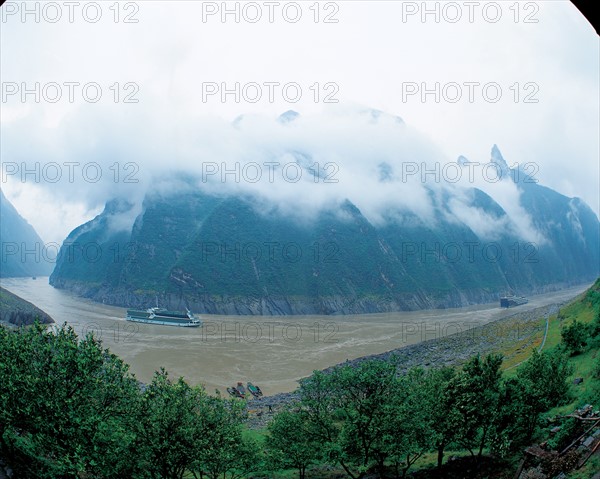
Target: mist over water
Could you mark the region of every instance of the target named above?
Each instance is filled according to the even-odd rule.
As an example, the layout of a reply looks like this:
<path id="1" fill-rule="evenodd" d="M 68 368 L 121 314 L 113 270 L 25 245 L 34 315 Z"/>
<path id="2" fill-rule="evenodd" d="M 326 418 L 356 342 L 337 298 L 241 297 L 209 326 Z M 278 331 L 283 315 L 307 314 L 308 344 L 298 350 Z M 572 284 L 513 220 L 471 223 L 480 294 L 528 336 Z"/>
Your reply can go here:
<path id="1" fill-rule="evenodd" d="M 239 381 L 256 383 L 267 395 L 295 390 L 297 380 L 308 375 L 315 369 L 322 369 L 344 361 L 463 331 L 501 318 L 549 304 L 568 300 L 587 289 L 587 284 L 552 293 L 530 297 L 527 305 L 508 310 L 499 308 L 497 303 L 454 309 L 339 316 L 236 316 L 202 315 L 203 326 L 199 328 L 183 328 L 127 322 L 125 318 L 126 309 L 91 302 L 50 286 L 47 278 L 2 278 L 0 285 L 47 312 L 59 325 L 66 321 L 80 336 L 93 331 L 102 341 L 104 346 L 127 362 L 138 379 L 148 383 L 154 371 L 163 366 L 173 377 L 183 376 L 192 384 L 204 384 L 207 391 L 222 390 Z"/>

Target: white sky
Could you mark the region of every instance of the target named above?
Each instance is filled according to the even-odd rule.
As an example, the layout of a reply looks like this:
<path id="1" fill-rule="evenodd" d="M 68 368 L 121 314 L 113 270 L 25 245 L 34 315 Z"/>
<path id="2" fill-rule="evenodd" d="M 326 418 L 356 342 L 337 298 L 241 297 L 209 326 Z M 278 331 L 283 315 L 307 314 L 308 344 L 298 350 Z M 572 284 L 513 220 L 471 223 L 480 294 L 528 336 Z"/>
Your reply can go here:
<path id="1" fill-rule="evenodd" d="M 6 2 L 1 8 L 1 77 L 3 94 L 12 88 L 54 82 L 61 84 L 63 96 L 56 104 L 29 94 L 23 102 L 19 93 L 2 97 L 0 150 L 5 174 L 9 164 L 57 162 L 62 165 L 63 181 L 56 184 L 29 176 L 22 183 L 20 175 L 3 174 L 1 186 L 7 197 L 46 241 L 62 241 L 72 229 L 95 215 L 113 194 L 127 194 L 127 185 L 103 181 L 93 184 L 82 180 L 81 171 L 76 169 L 73 184 L 64 181 L 69 169 L 62 163 L 98 161 L 105 179 L 114 174 L 109 165 L 132 162 L 140 166 L 139 178 L 149 178 L 144 172 L 189 167 L 189 153 L 202 135 L 187 126 L 194 124 L 210 124 L 216 116 L 230 122 L 239 115 L 258 113 L 274 117 L 292 108 L 304 116 L 327 114 L 332 106 L 321 101 L 315 104 L 310 86 L 319 81 L 322 101 L 324 83 L 336 83 L 339 107 L 357 106 L 378 109 L 397 116 L 432 141 L 448 162 L 464 154 L 470 161 L 488 162 L 492 145 L 497 143 L 509 165 L 536 162 L 540 182 L 569 196 L 579 196 L 599 213 L 599 41 L 594 30 L 569 1 L 554 0 L 538 2 L 479 2 L 473 6 L 473 23 L 469 22 L 469 2 L 427 2 L 427 8 L 440 10 L 439 24 L 432 13 L 421 19 L 422 2 L 376 1 L 299 2 L 302 18 L 295 24 L 283 19 L 283 6 L 290 17 L 296 12 L 291 2 L 275 2 L 273 23 L 268 22 L 269 2 L 256 2 L 264 17 L 256 23 L 245 21 L 257 11 L 248 5 L 238 24 L 230 14 L 223 24 L 219 14 L 203 18 L 203 9 L 221 8 L 223 2 L 169 1 L 120 2 L 118 23 L 114 22 L 114 2 L 100 2 L 101 19 L 94 24 L 84 20 L 82 8 L 91 19 L 96 11 L 85 1 L 74 7 L 73 23 L 69 22 L 69 7 L 63 2 L 53 2 L 61 9 L 62 19 L 50 24 L 58 10 L 44 2 L 27 2 L 28 9 L 39 9 L 39 24 L 33 13 L 21 18 L 23 2 Z M 216 94 L 203 103 L 202 82 L 233 83 L 296 82 L 303 88 L 299 103 L 286 102 L 278 87 L 272 104 L 264 87 L 261 102 L 235 101 L 231 95 L 222 103 Z M 403 99 L 403 84 L 412 82 L 433 88 L 435 82 L 463 84 L 463 98 L 455 104 L 429 95 L 423 104 L 419 94 Z M 68 102 L 66 82 L 99 83 L 103 96 L 96 104 L 83 101 L 80 87 L 75 88 L 74 102 Z M 503 95 L 496 104 L 485 100 L 478 86 L 471 104 L 465 82 L 498 83 Z M 123 103 L 124 83 L 136 82 L 138 104 Z M 120 102 L 114 103 L 111 85 L 120 82 Z M 249 2 L 228 2 L 228 8 L 242 8 Z M 537 103 L 524 103 L 524 97 L 532 91 Z M 450 23 L 459 7 L 463 16 L 457 23 Z M 519 102 L 514 102 L 514 84 L 519 82 Z M 488 21 L 497 15 L 496 4 L 502 16 L 495 24 Z M 123 23 L 127 13 L 138 23 Z M 322 22 L 328 13 L 337 23 Z M 317 8 L 320 14 L 318 23 L 313 20 Z M 54 96 L 55 90 L 47 89 L 47 96 Z M 406 16 L 413 7 L 419 12 Z"/>

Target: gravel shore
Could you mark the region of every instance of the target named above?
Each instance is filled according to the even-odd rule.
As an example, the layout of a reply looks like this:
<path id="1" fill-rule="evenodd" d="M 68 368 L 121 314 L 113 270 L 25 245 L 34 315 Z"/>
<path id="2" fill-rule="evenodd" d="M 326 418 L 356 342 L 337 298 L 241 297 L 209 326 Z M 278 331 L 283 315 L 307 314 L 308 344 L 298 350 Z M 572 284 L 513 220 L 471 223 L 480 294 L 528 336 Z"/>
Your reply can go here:
<path id="1" fill-rule="evenodd" d="M 427 368 L 449 366 L 459 366 L 478 353 L 482 355 L 501 351 L 511 346 L 519 346 L 518 349 L 528 348 L 535 340 L 539 333 L 544 331 L 545 323 L 541 321 L 556 313 L 567 301 L 520 312 L 516 309 L 514 314 L 496 321 L 443 337 L 428 340 L 378 354 L 370 355 L 347 361 L 343 364 L 356 365 L 363 361 L 375 358 L 385 360 L 396 358 L 400 365 L 400 373 L 417 366 Z M 246 401 L 249 414 L 248 424 L 252 428 L 263 428 L 276 411 L 298 399 L 298 392 L 288 392 Z M 340 365 L 340 364 L 323 370 L 327 372 Z"/>

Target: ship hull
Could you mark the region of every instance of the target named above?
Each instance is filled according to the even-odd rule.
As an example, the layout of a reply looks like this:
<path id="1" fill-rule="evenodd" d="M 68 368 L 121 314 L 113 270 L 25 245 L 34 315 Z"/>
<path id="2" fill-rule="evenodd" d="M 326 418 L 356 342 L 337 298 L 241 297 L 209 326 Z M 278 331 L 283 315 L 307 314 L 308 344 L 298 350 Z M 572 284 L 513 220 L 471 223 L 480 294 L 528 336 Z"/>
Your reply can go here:
<path id="1" fill-rule="evenodd" d="M 126 317 L 127 321 L 168 326 L 187 327 L 195 328 L 201 326 L 201 321 L 197 319 L 191 319 L 188 317 L 178 313 L 175 317 L 162 316 L 162 315 L 153 313 L 152 310 L 146 311 L 140 311 L 128 310 Z"/>
<path id="2" fill-rule="evenodd" d="M 503 297 L 501 298 L 500 299 L 500 307 L 505 308 L 510 308 L 523 305 L 528 303 L 527 299 L 523 297 Z"/>
<path id="3" fill-rule="evenodd" d="M 201 325 L 200 323 L 184 322 L 162 320 L 142 318 L 128 317 L 125 319 L 128 321 L 144 323 L 149 324 L 153 324 L 169 326 L 186 327 L 200 327 Z"/>

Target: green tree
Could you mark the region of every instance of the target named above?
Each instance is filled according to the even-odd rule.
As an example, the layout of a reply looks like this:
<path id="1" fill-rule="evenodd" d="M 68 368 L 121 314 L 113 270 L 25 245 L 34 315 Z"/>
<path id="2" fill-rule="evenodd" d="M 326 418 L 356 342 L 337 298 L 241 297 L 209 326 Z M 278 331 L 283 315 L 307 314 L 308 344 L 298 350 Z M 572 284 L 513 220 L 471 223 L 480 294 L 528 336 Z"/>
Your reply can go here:
<path id="1" fill-rule="evenodd" d="M 220 477 L 233 479 L 256 470 L 261 466 L 260 450 L 256 442 L 244 435 L 242 427 L 245 419 L 245 406 L 241 400 L 224 400 L 219 396 L 214 397 L 207 397 L 203 410 L 200 427 L 202 431 L 201 437 L 196 446 L 195 460 L 190 468 L 195 477 L 203 478 L 205 475 L 212 479 L 216 479 Z"/>
<path id="2" fill-rule="evenodd" d="M 396 364 L 379 360 L 367 360 L 355 365 L 345 365 L 337 367 L 328 373 L 314 372 L 312 376 L 301 383 L 300 392 L 301 414 L 313 438 L 321 442 L 324 455 L 329 461 L 338 463 L 352 479 L 363 477 L 367 470 L 377 464 L 382 465 L 387 455 L 382 439 L 385 419 L 385 408 L 396 384 Z"/>
<path id="3" fill-rule="evenodd" d="M 540 408 L 550 409 L 550 408 L 560 404 L 569 397 L 570 386 L 567 380 L 568 376 L 572 373 L 573 369 L 567 357 L 562 354 L 558 351 L 540 353 L 534 349 L 532 356 L 518 369 L 517 377 L 525 383 L 527 393 L 531 398 L 535 398 L 540 404 Z"/>
<path id="4" fill-rule="evenodd" d="M 266 443 L 275 459 L 275 464 L 279 467 L 295 467 L 298 471 L 299 479 L 305 479 L 307 467 L 315 462 L 320 455 L 320 443 L 315 439 L 316 435 L 309 430 L 309 424 L 305 423 L 300 413 L 289 410 L 284 410 L 276 415 L 268 426 L 269 436 Z"/>
<path id="5" fill-rule="evenodd" d="M 452 380 L 456 377 L 456 371 L 449 367 L 445 367 L 438 369 L 432 369 L 427 371 L 423 387 L 426 392 L 423 406 L 427 412 L 430 420 L 430 425 L 432 446 L 437 452 L 437 461 L 438 469 L 442 467 L 444 452 L 446 448 L 455 438 L 461 423 L 461 418 L 457 406 L 457 399 L 456 382 Z"/>
<path id="6" fill-rule="evenodd" d="M 366 360 L 355 366 L 340 366 L 331 373 L 331 392 L 332 404 L 341 427 L 338 443 L 339 450 L 338 461 L 351 477 L 361 477 L 372 467 L 376 465 L 382 474 L 383 464 L 387 458 L 387 450 L 382 440 L 384 428 L 387 419 L 386 412 L 398 386 L 397 368 L 394 362 L 378 360 Z M 352 466 L 355 472 L 350 472 Z"/>
<path id="7" fill-rule="evenodd" d="M 535 350 L 532 355 L 518 370 L 516 377 L 506 380 L 501 388 L 499 400 L 499 413 L 496 419 L 493 447 L 496 451 L 503 453 L 530 443 L 539 424 L 542 414 L 550 409 L 563 403 L 568 399 L 570 386 L 567 380 L 572 371 L 572 367 L 565 356 L 556 351 L 551 353 L 546 352 L 540 353 Z"/>
<path id="8" fill-rule="evenodd" d="M 0 455 L 19 477 L 54 478 L 76 478 L 80 477 L 115 478 L 133 476 L 139 465 L 135 444 L 137 410 L 139 403 L 139 390 L 135 378 L 129 374 L 127 366 L 118 358 L 102 348 L 100 342 L 90 335 L 80 340 L 72 328 L 64 325 L 53 332 L 37 323 L 30 328 L 13 331 L 0 327 L 0 444 Z"/>
<path id="9" fill-rule="evenodd" d="M 455 406 L 461 419 L 457 432 L 456 441 L 474 456 L 477 449 L 477 461 L 480 461 L 484 448 L 488 444 L 489 438 L 499 412 L 499 402 L 500 396 L 502 355 L 487 355 L 483 361 L 479 355 L 472 357 L 464 366 L 462 370 L 454 379 Z"/>
<path id="10" fill-rule="evenodd" d="M 181 479 L 196 457 L 198 444 L 202 437 L 201 416 L 206 410 L 207 397 L 201 387 L 191 387 L 181 378 L 174 382 L 169 379 L 166 371 L 162 368 L 160 372 L 156 372 L 151 383 L 147 386 L 143 394 L 139 418 L 140 422 L 140 432 L 137 446 L 143 455 L 144 464 L 147 475 L 154 479 Z"/>
<path id="11" fill-rule="evenodd" d="M 302 419 L 314 440 L 320 443 L 323 457 L 330 462 L 337 462 L 338 452 L 337 443 L 339 435 L 339 424 L 334 419 L 334 412 L 331 397 L 331 376 L 321 371 L 314 371 L 310 377 L 303 379 L 300 383 L 299 391 L 300 401 L 300 409 L 299 413 Z"/>
<path id="12" fill-rule="evenodd" d="M 430 449 L 433 440 L 429 413 L 423 405 L 427 403 L 426 372 L 419 368 L 413 368 L 406 375 L 398 380 L 395 390 L 391 392 L 389 399 L 384 409 L 383 435 L 382 439 L 385 456 L 394 469 L 396 477 L 405 477 L 412 465 L 426 452 Z M 381 473 L 384 470 L 380 465 Z"/>
<path id="13" fill-rule="evenodd" d="M 581 352 L 584 348 L 586 346 L 590 331 L 588 327 L 575 319 L 570 325 L 562 328 L 561 333 L 562 342 L 566 348 L 571 354 L 575 354 Z"/>

